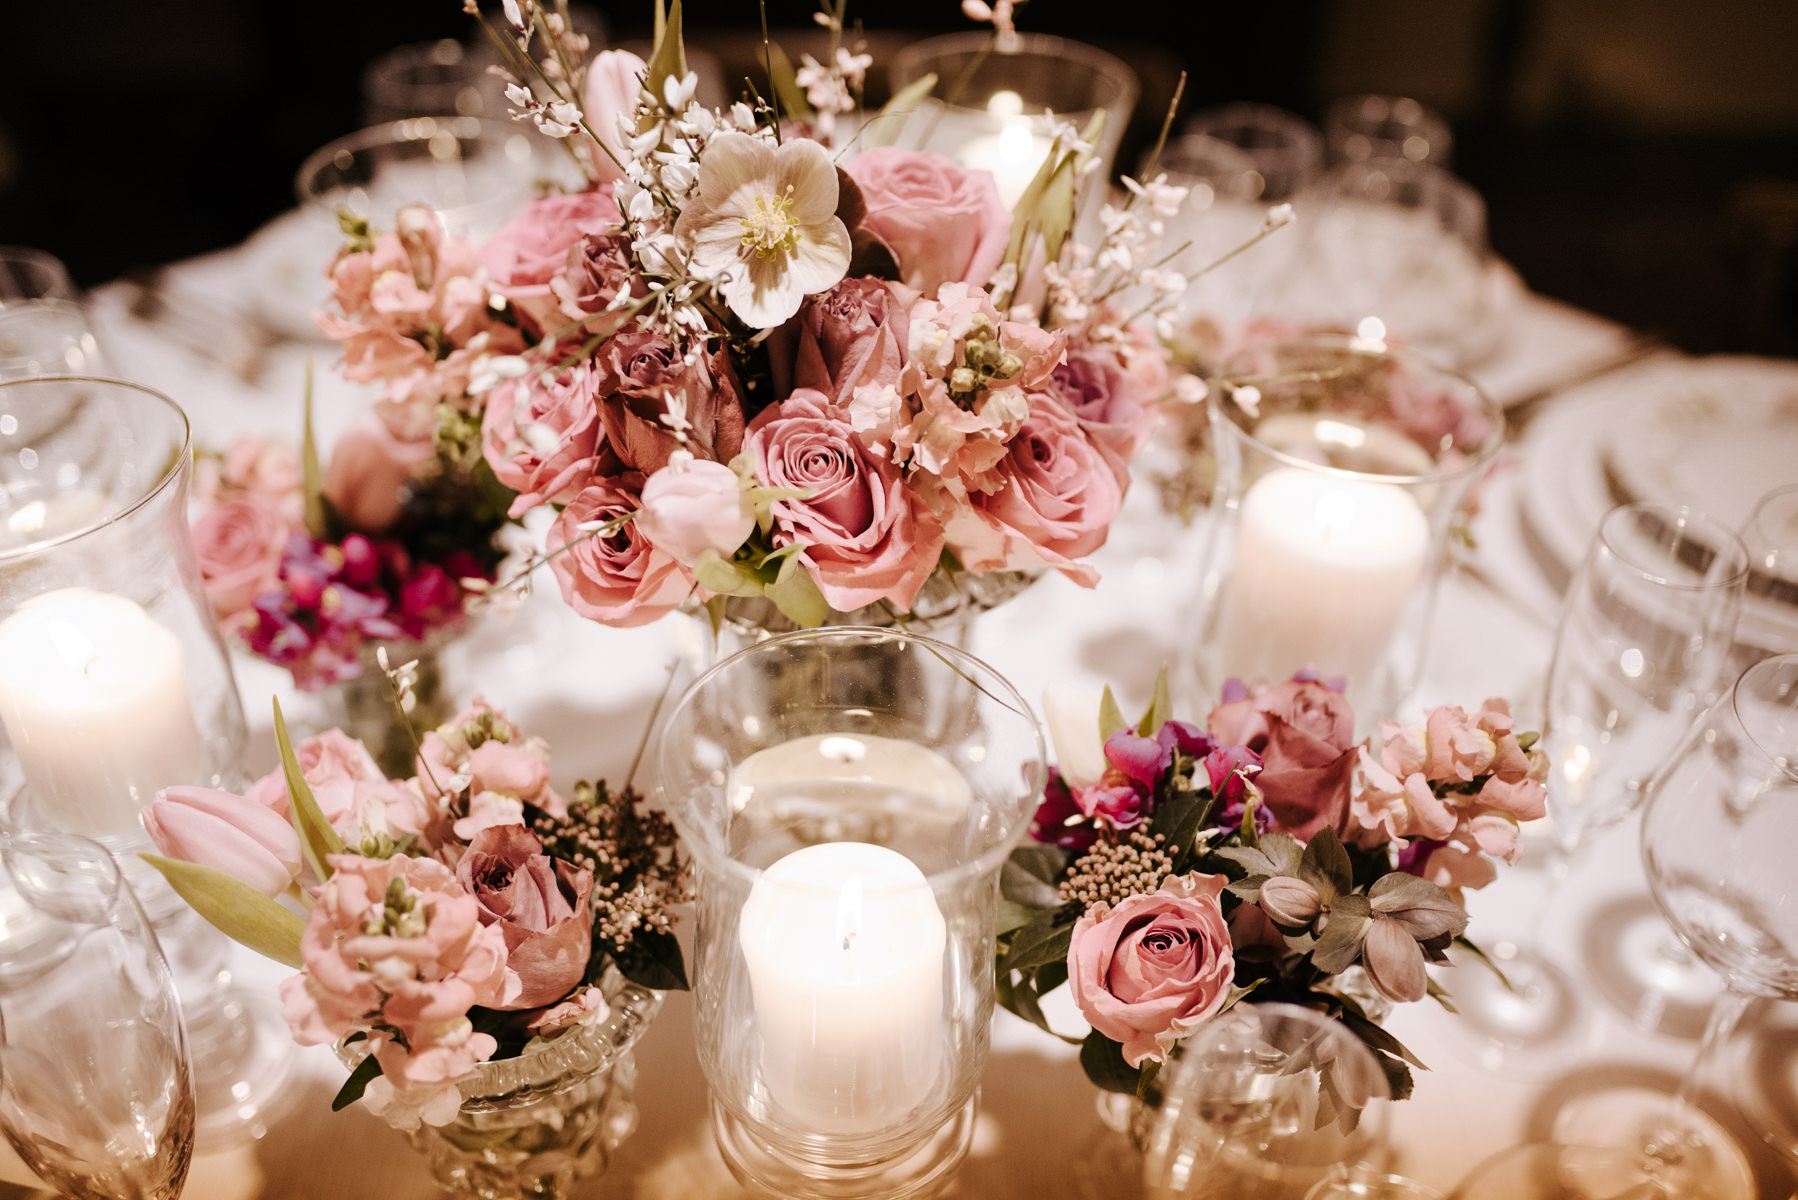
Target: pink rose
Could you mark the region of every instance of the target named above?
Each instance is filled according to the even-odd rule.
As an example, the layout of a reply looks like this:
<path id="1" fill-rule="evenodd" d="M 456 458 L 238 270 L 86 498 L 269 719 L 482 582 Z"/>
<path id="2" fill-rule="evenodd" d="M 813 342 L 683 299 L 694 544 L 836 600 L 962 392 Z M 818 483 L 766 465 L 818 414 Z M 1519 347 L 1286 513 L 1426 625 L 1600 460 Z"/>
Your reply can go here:
<path id="1" fill-rule="evenodd" d="M 235 441 L 226 455 L 222 470 L 222 480 L 232 487 L 282 499 L 299 492 L 302 487 L 302 471 L 298 453 L 292 446 L 284 442 L 243 435 Z"/>
<path id="2" fill-rule="evenodd" d="M 1078 1008 L 1096 1031 L 1122 1044 L 1124 1060 L 1135 1067 L 1147 1059 L 1163 1062 L 1175 1043 L 1222 1008 L 1233 982 L 1234 960 L 1230 935 L 1218 898 L 1228 881 L 1225 876 L 1194 873 L 1166 880 L 1155 893 L 1128 897 L 1113 908 L 1098 904 L 1075 923 L 1068 959 L 1069 979 Z"/>
<path id="3" fill-rule="evenodd" d="M 605 148 L 590 146 L 589 151 L 596 179 L 611 180 L 622 176 L 620 164 L 629 161 L 629 150 L 620 131 L 620 119 L 634 129 L 633 115 L 647 72 L 647 66 L 642 59 L 629 51 L 607 50 L 598 54 L 587 67 L 582 107 L 586 123 Z"/>
<path id="4" fill-rule="evenodd" d="M 1056 367 L 1046 389 L 1055 394 L 1078 420 L 1082 428 L 1118 474 L 1120 485 L 1128 483 L 1128 463 L 1149 439 L 1157 421 L 1156 401 L 1167 386 L 1166 351 L 1156 344 L 1119 346 L 1080 339 L 1069 343 L 1065 360 Z"/>
<path id="5" fill-rule="evenodd" d="M 1054 567 L 1086 588 L 1096 585 L 1099 573 L 1090 564 L 1076 561 L 1103 546 L 1124 497 L 1116 474 L 1059 404 L 1040 393 L 1030 396 L 1030 413 L 1005 447 L 1005 457 L 997 464 L 998 489 L 969 496 L 969 507 L 956 509 L 948 522 L 948 544 L 966 567 L 977 572 Z"/>
<path id="6" fill-rule="evenodd" d="M 567 312 L 563 301 L 572 302 L 582 280 L 590 287 L 598 287 L 592 276 L 594 261 L 606 262 L 618 255 L 622 217 L 607 185 L 597 189 L 575 193 L 552 193 L 530 203 L 502 227 L 480 249 L 480 263 L 493 275 L 492 290 L 510 300 L 542 334 L 554 334 L 584 311 Z M 614 273 L 602 265 L 598 272 L 612 279 Z M 604 300 L 584 312 L 603 310 Z M 617 293 L 615 285 L 605 301 Z"/>
<path id="7" fill-rule="evenodd" d="M 654 621 L 676 608 L 694 588 L 692 576 L 671 553 L 654 545 L 630 520 L 608 534 L 593 535 L 579 529 L 582 524 L 611 521 L 638 510 L 641 475 L 631 473 L 590 483 L 562 511 L 546 536 L 546 547 L 566 601 L 583 617 L 613 626 L 630 627 Z"/>
<path id="8" fill-rule="evenodd" d="M 1231 700 L 1214 708 L 1207 721 L 1208 732 L 1223 745 L 1243 745 L 1261 755 L 1264 767 L 1255 780 L 1278 829 L 1306 841 L 1325 826 L 1341 831 L 1347 822 L 1358 752 L 1354 737 L 1354 712 L 1343 695 L 1325 684 L 1302 676 L 1264 691 L 1258 697 Z"/>
<path id="9" fill-rule="evenodd" d="M 856 439 L 847 423 L 832 414 L 823 393 L 801 388 L 785 401 L 763 411 L 752 424 L 747 442 L 754 453 L 757 480 L 762 486 L 806 489 L 810 495 L 773 504 L 775 546 L 804 545 L 803 563 L 829 604 L 846 613 L 883 599 L 908 612 L 920 587 L 937 565 L 943 543 L 940 525 L 905 485 L 900 468 Z"/>
<path id="10" fill-rule="evenodd" d="M 385 422 L 372 415 L 363 415 L 348 427 L 334 445 L 321 490 L 336 512 L 351 528 L 369 534 L 384 534 L 400 516 L 411 482 L 419 468 L 436 457 L 431 439 L 407 441 L 396 438 Z"/>
<path id="11" fill-rule="evenodd" d="M 208 599 L 215 616 L 223 622 L 248 611 L 261 593 L 278 589 L 280 566 L 292 530 L 275 501 L 254 493 L 242 493 L 223 500 L 206 510 L 192 526 L 193 545 Z"/>
<path id="12" fill-rule="evenodd" d="M 398 836 L 423 833 L 428 816 L 420 799 L 401 784 L 387 780 L 362 742 L 334 729 L 299 742 L 293 750 L 302 775 L 327 821 L 341 834 L 368 831 Z M 278 768 L 252 784 L 245 797 L 289 820 L 291 805 L 283 769 Z"/>
<path id="13" fill-rule="evenodd" d="M 540 839 L 520 824 L 488 827 L 475 836 L 456 868 L 457 881 L 479 902 L 482 923 L 500 929 L 506 945 L 508 971 L 517 975 L 520 987 L 517 995 L 503 1007 L 510 1009 L 540 1008 L 560 1000 L 583 979 L 589 958 L 593 909 L 588 901 L 593 881 L 592 870 L 544 855 Z"/>
<path id="14" fill-rule="evenodd" d="M 741 449 L 744 425 L 741 397 L 728 352 L 723 346 L 688 365 L 681 349 L 652 331 L 625 330 L 605 342 L 595 359 L 603 377 L 600 384 L 601 416 L 607 442 L 626 467 L 647 475 L 665 466 L 671 454 L 682 448 L 699 457 L 728 463 Z M 675 437 L 670 423 L 683 424 L 688 438 L 684 444 Z"/>
<path id="15" fill-rule="evenodd" d="M 490 1035 L 473 1032 L 467 1014 L 475 1006 L 498 1007 L 510 1000 L 503 931 L 482 924 L 480 906 L 441 862 L 402 855 L 383 860 L 345 854 L 331 856 L 334 873 L 322 889 L 301 938 L 302 973 L 281 984 L 282 1010 L 296 1041 L 306 1045 L 328 1044 L 354 1033 L 366 1033 L 383 1069 L 384 1089 L 370 1088 L 370 1106 L 403 1124 L 421 1119 L 448 1122 L 461 1102 L 454 1081 L 493 1054 L 498 1044 Z"/>
<path id="16" fill-rule="evenodd" d="M 754 511 L 739 476 L 727 465 L 676 452 L 668 464 L 645 480 L 636 525 L 652 544 L 666 551 L 684 566 L 691 567 L 706 550 L 712 550 L 728 561 L 756 527 Z"/>
<path id="17" fill-rule="evenodd" d="M 279 897 L 298 876 L 302 861 L 298 837 L 290 823 L 276 812 L 251 800 L 214 789 L 181 786 L 163 789 L 142 813 L 144 826 L 154 844 L 164 856 L 217 869 L 269 897 Z"/>
<path id="18" fill-rule="evenodd" d="M 855 277 L 844 279 L 829 291 L 808 298 L 798 316 L 798 344 L 794 372 L 795 386 L 819 390 L 837 407 L 851 406 L 858 388 L 870 387 L 878 390 L 898 385 L 908 342 L 906 307 L 889 284 L 877 279 Z"/>
<path id="19" fill-rule="evenodd" d="M 942 283 L 956 281 L 983 286 L 1001 262 L 1010 233 L 1011 218 L 990 172 L 964 167 L 939 155 L 881 147 L 857 156 L 844 168 L 862 191 L 868 209 L 862 223 L 894 252 L 904 283 L 930 297 Z"/>
<path id="20" fill-rule="evenodd" d="M 518 493 L 508 513 L 515 518 L 542 504 L 567 503 L 594 473 L 604 446 L 598 410 L 598 375 L 584 362 L 551 378 L 533 376 L 503 383 L 490 392 L 482 419 L 483 454 L 498 481 Z"/>

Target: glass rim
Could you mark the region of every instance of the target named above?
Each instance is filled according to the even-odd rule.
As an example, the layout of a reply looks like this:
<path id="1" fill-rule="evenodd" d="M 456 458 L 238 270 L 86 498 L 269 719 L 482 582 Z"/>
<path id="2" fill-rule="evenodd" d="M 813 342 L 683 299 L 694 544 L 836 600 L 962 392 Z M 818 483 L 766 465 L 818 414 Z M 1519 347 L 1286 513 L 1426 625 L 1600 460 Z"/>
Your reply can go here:
<path id="1" fill-rule="evenodd" d="M 170 396 L 146 385 L 115 377 L 84 375 L 44 375 L 0 382 L 0 399 L 7 388 L 22 388 L 51 383 L 82 383 L 99 384 L 111 389 L 126 389 L 148 396 L 176 418 L 180 431 L 179 446 L 159 476 L 132 500 L 109 508 L 105 515 L 88 524 L 58 535 L 10 549 L 0 547 L 0 564 L 23 560 L 86 537 L 103 528 L 123 521 L 153 501 L 174 482 L 192 462 L 192 428 L 185 412 Z"/>
<path id="2" fill-rule="evenodd" d="M 1002 57 L 1029 54 L 1072 61 L 1086 65 L 1115 86 L 1116 96 L 1109 104 L 1103 100 L 1082 111 L 1126 105 L 1133 110 L 1142 87 L 1133 69 L 1123 59 L 1091 44 L 1046 33 L 1016 32 L 1013 49 L 999 49 L 991 32 L 963 31 L 941 34 L 911 42 L 891 57 L 888 72 L 896 90 L 928 73 L 923 66 L 932 57 L 990 49 Z M 969 111 L 980 111 L 972 106 L 939 100 L 945 107 Z"/>
<path id="3" fill-rule="evenodd" d="M 1783 775 L 1798 784 L 1798 758 L 1791 754 L 1782 754 L 1766 744 L 1761 735 L 1749 722 L 1744 712 L 1743 700 L 1751 681 L 1758 682 L 1760 676 L 1777 672 L 1791 672 L 1792 684 L 1787 693 L 1793 708 L 1798 711 L 1798 652 L 1763 659 L 1744 670 L 1731 687 L 1729 699 L 1731 713 L 1750 743 Z"/>
<path id="4" fill-rule="evenodd" d="M 1428 487 L 1456 481 L 1482 472 L 1504 446 L 1509 426 L 1504 411 L 1471 377 L 1406 347 L 1345 332 L 1320 332 L 1246 348 L 1226 358 L 1209 377 L 1211 385 L 1205 402 L 1236 435 L 1278 464 L 1337 479 L 1379 482 L 1410 488 Z M 1453 465 L 1438 464 L 1432 471 L 1404 474 L 1367 473 L 1322 464 L 1273 448 L 1244 426 L 1239 418 L 1246 415 L 1239 404 L 1226 405 L 1223 393 L 1234 390 L 1228 369 L 1253 354 L 1275 352 L 1300 347 L 1341 350 L 1344 354 L 1389 359 L 1411 366 L 1421 367 L 1466 389 L 1492 427 L 1483 439 L 1464 451 L 1466 461 Z"/>
<path id="5" fill-rule="evenodd" d="M 1751 569 L 1749 553 L 1739 533 L 1699 508 L 1653 501 L 1636 501 L 1613 507 L 1602 517 L 1593 546 L 1593 553 L 1600 545 L 1615 558 L 1643 578 L 1660 586 L 1675 590 L 1693 592 L 1728 589 L 1746 581 Z M 1681 534 L 1679 540 L 1718 556 L 1729 553 L 1736 566 L 1724 577 L 1713 581 L 1683 582 L 1669 577 L 1651 565 L 1645 565 L 1619 544 L 1620 532 L 1615 523 L 1626 517 L 1649 517 L 1662 529 Z M 1708 536 L 1690 536 L 1681 527 L 1701 527 Z M 1686 556 L 1675 552 L 1676 561 L 1686 562 Z"/>
<path id="6" fill-rule="evenodd" d="M 1027 803 L 991 849 L 965 862 L 937 872 L 922 872 L 933 893 L 998 869 L 1033 818 L 1047 779 L 1047 749 L 1040 720 L 1011 682 L 988 663 L 969 652 L 930 637 L 887 627 L 853 626 L 825 626 L 775 635 L 738 650 L 701 673 L 684 691 L 657 733 L 658 790 L 662 793 L 663 806 L 695 860 L 703 858 L 709 869 L 722 869 L 742 883 L 752 885 L 765 871 L 718 852 L 708 839 L 689 836 L 674 804 L 670 803 L 670 764 L 674 759 L 669 734 L 703 688 L 729 668 L 756 655 L 797 643 L 830 639 L 864 643 L 911 642 L 963 668 L 970 667 L 986 676 L 975 685 L 995 699 L 1001 699 L 1030 725 L 1036 749 L 1032 770 L 1027 771 L 1026 794 L 1037 802 Z M 867 889 L 876 894 L 895 889 L 878 887 Z"/>
<path id="7" fill-rule="evenodd" d="M 302 207 L 318 207 L 322 202 L 321 195 L 308 190 L 307 184 L 341 153 L 359 154 L 385 146 L 405 146 L 428 142 L 446 131 L 459 141 L 500 142 L 507 135 L 526 132 L 527 127 L 479 117 L 443 114 L 400 118 L 365 127 L 331 140 L 308 154 L 295 173 L 293 185 L 296 198 Z"/>
<path id="8" fill-rule="evenodd" d="M 5 290 L 0 289 L 0 308 L 5 308 L 9 300 L 19 304 L 49 301 L 73 301 L 78 291 L 65 263 L 55 255 L 39 247 L 18 245 L 0 244 L 0 261 L 24 265 L 40 276 L 47 289 L 39 296 L 9 296 Z"/>

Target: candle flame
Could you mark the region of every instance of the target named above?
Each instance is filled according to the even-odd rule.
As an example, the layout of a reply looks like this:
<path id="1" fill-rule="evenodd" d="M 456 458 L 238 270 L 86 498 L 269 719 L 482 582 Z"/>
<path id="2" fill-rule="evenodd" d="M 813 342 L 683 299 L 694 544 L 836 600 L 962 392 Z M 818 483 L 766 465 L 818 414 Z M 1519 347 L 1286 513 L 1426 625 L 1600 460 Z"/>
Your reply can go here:
<path id="1" fill-rule="evenodd" d="M 91 677 L 92 668 L 99 660 L 99 655 L 90 640 L 74 625 L 62 620 L 54 620 L 49 623 L 48 636 L 57 653 L 67 665 L 80 670 L 84 676 Z"/>
<path id="2" fill-rule="evenodd" d="M 859 876 L 852 876 L 845 884 L 839 896 L 837 920 L 838 935 L 845 953 L 850 950 L 855 939 L 859 934 L 862 922 L 863 890 Z"/>
<path id="3" fill-rule="evenodd" d="M 1344 491 L 1328 491 L 1317 498 L 1314 514 L 1317 526 L 1327 541 L 1347 531 L 1353 526 L 1356 514 L 1356 501 L 1354 496 Z"/>

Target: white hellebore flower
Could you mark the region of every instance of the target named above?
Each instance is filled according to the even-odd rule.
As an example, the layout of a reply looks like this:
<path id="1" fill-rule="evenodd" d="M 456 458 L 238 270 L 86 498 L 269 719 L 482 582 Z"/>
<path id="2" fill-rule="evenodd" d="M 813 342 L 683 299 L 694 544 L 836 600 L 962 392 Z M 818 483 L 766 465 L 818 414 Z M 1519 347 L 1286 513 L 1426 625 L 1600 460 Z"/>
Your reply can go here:
<path id="1" fill-rule="evenodd" d="M 778 145 L 744 133 L 722 132 L 709 141 L 700 160 L 697 195 L 689 200 L 675 227 L 676 238 L 691 249 L 689 266 L 697 275 L 718 280 L 718 291 L 734 314 L 753 328 L 773 328 L 796 314 L 805 296 L 827 290 L 844 278 L 851 256 L 850 234 L 835 214 L 838 201 L 837 172 L 825 147 L 814 141 L 795 138 Z"/>

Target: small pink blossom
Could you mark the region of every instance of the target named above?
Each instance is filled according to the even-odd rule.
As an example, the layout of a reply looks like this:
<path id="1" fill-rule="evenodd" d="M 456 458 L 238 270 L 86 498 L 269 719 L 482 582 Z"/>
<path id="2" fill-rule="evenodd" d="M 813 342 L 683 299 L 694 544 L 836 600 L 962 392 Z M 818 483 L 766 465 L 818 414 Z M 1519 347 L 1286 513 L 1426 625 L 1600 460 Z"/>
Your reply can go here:
<path id="1" fill-rule="evenodd" d="M 387 780 L 362 742 L 333 728 L 296 744 L 295 759 L 325 818 L 340 834 L 351 836 L 364 832 L 383 833 L 396 838 L 425 831 L 429 815 L 417 796 L 401 784 Z M 246 797 L 289 820 L 290 800 L 284 773 L 279 767 L 252 784 Z"/>

